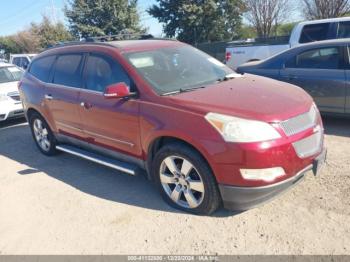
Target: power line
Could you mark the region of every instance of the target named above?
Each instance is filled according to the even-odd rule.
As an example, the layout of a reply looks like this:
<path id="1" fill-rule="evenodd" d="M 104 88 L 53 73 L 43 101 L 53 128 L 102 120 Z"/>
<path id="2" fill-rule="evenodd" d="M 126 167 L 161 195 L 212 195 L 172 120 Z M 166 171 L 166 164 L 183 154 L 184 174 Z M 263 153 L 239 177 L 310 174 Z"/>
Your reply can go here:
<path id="1" fill-rule="evenodd" d="M 31 4 L 23 8 L 18 12 L 9 16 L 4 19 L 1 19 L 0 21 L 0 25 L 3 25 L 13 21 L 13 19 L 17 18 L 30 11 L 35 7 L 40 6 L 44 3 L 42 2 L 37 2 L 34 4 L 31 3 Z"/>

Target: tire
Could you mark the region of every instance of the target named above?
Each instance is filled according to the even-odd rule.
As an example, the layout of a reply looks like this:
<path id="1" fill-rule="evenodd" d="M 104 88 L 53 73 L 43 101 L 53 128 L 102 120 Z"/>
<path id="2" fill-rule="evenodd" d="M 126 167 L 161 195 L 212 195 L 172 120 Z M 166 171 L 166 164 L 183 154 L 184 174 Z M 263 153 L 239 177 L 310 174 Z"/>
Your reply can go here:
<path id="1" fill-rule="evenodd" d="M 152 175 L 163 198 L 168 204 L 178 209 L 198 215 L 209 215 L 218 209 L 222 201 L 220 195 L 216 181 L 210 167 L 202 156 L 198 152 L 186 145 L 181 143 L 174 143 L 163 146 L 155 155 L 152 165 Z"/>
<path id="2" fill-rule="evenodd" d="M 34 140 L 36 145 L 41 152 L 42 153 L 47 156 L 52 156 L 57 154 L 56 145 L 57 143 L 53 133 L 45 120 L 40 114 L 36 113 L 32 113 L 29 118 L 29 122 L 32 134 Z"/>

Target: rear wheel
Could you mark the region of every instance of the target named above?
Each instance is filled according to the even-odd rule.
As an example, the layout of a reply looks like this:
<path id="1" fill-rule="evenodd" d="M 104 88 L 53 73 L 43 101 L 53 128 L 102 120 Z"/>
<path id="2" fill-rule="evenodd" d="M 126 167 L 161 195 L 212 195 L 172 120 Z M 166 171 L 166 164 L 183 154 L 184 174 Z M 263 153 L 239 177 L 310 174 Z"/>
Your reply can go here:
<path id="1" fill-rule="evenodd" d="M 153 174 L 159 189 L 165 201 L 174 207 L 191 213 L 208 215 L 215 211 L 219 207 L 220 201 L 220 197 L 216 182 L 211 170 L 207 163 L 198 152 L 187 146 L 179 143 L 164 146 L 158 151 L 153 162 Z"/>
<path id="2" fill-rule="evenodd" d="M 57 153 L 56 148 L 56 140 L 50 128 L 45 120 L 37 113 L 32 113 L 29 120 L 30 125 L 33 137 L 36 144 L 39 150 L 44 154 L 48 156 L 51 156 L 56 154 Z"/>

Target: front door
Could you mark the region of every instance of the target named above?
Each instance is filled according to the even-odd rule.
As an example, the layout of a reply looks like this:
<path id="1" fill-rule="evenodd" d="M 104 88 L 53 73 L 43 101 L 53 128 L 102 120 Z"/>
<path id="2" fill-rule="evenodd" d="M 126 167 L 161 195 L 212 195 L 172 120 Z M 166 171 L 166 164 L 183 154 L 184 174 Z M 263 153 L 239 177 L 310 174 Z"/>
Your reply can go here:
<path id="1" fill-rule="evenodd" d="M 104 91 L 108 85 L 124 82 L 132 89 L 134 88 L 130 78 L 117 61 L 101 54 L 89 54 L 86 61 L 84 72 L 84 89 L 81 91 L 79 99 L 80 103 L 80 110 L 82 118 L 84 131 L 89 138 L 92 145 L 101 147 L 117 153 L 121 153 L 138 158 L 140 158 L 142 154 L 140 143 L 139 114 L 139 104 L 138 100 L 133 98 L 127 99 L 109 99 L 104 97 Z"/>
<path id="2" fill-rule="evenodd" d="M 321 48 L 304 51 L 300 53 L 295 57 L 290 62 L 286 64 L 285 68 L 281 70 L 281 80 L 285 81 L 298 86 L 302 88 L 312 96 L 321 111 L 325 112 L 344 113 L 346 93 L 346 86 L 345 71 L 342 65 L 342 47 L 323 47 Z"/>

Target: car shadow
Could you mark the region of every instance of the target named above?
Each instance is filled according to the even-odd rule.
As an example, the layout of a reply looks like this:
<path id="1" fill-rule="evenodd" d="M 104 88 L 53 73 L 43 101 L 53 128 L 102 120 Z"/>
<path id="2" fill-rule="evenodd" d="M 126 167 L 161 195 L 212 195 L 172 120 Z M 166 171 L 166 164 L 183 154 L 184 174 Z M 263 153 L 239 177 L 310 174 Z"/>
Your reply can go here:
<path id="1" fill-rule="evenodd" d="M 330 135 L 348 137 L 350 137 L 350 120 L 349 118 L 345 118 L 330 116 L 322 116 L 322 118 L 325 130 L 325 134 Z"/>
<path id="2" fill-rule="evenodd" d="M 27 176 L 32 176 L 42 172 L 51 177 L 67 184 L 85 193 L 107 200 L 154 210 L 158 210 L 167 212 L 185 214 L 185 213 L 172 208 L 163 201 L 155 185 L 143 176 L 130 176 L 111 169 L 79 158 L 65 153 L 61 153 L 54 157 L 47 157 L 41 154 L 34 144 L 28 125 L 18 120 L 10 123 L 0 125 L 0 155 L 22 164 L 24 168 L 18 171 L 16 175 Z M 221 209 L 212 215 L 216 217 L 224 217 L 236 215 L 237 213 Z"/>
<path id="3" fill-rule="evenodd" d="M 26 120 L 23 116 L 22 118 L 10 119 L 11 120 L 1 121 L 0 124 L 0 129 L 5 129 L 3 128 L 11 127 L 17 125 L 26 123 Z"/>

